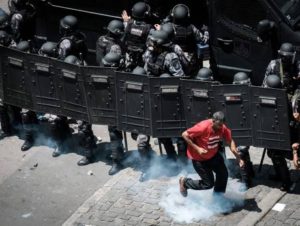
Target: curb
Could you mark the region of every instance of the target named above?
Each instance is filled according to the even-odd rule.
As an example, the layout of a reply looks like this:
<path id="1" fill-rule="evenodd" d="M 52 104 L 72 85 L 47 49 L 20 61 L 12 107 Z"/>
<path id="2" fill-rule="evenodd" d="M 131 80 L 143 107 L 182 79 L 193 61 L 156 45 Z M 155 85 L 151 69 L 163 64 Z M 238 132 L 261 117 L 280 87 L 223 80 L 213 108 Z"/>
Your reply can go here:
<path id="1" fill-rule="evenodd" d="M 261 212 L 251 212 L 246 215 L 237 225 L 238 226 L 252 226 L 259 222 L 271 209 L 286 193 L 287 192 L 283 192 L 278 189 L 272 189 L 258 204 L 258 208 L 262 209 L 261 210 Z"/>
<path id="2" fill-rule="evenodd" d="M 63 226 L 70 226 L 74 225 L 77 220 L 77 219 L 81 217 L 81 215 L 86 213 L 95 205 L 96 205 L 99 200 L 109 191 L 110 191 L 112 186 L 113 186 L 120 181 L 120 179 L 127 175 L 130 170 L 131 169 L 124 169 L 116 175 L 114 176 L 110 179 L 99 189 L 89 198 L 66 220 L 62 225 Z"/>

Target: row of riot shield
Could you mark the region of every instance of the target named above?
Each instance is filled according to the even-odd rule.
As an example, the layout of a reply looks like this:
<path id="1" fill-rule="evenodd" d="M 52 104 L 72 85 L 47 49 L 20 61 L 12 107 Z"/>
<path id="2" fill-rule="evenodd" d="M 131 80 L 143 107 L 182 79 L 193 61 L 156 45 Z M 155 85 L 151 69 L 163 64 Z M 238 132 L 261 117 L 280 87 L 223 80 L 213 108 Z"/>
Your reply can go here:
<path id="1" fill-rule="evenodd" d="M 141 133 L 158 137 L 179 137 L 184 130 L 202 120 L 210 118 L 215 111 L 223 111 L 226 116 L 226 124 L 232 131 L 233 137 L 238 145 L 249 145 L 279 149 L 290 149 L 289 121 L 287 95 L 284 90 L 255 87 L 244 85 L 224 85 L 216 83 L 207 83 L 196 80 L 182 79 L 175 77 L 165 78 L 151 77 L 116 71 L 115 68 L 107 68 L 73 65 L 54 59 L 26 53 L 0 46 L 1 61 L 0 68 L 0 97 L 5 103 L 29 109 L 34 111 L 66 116 L 87 121 L 93 124 L 116 125 L 120 130 Z"/>

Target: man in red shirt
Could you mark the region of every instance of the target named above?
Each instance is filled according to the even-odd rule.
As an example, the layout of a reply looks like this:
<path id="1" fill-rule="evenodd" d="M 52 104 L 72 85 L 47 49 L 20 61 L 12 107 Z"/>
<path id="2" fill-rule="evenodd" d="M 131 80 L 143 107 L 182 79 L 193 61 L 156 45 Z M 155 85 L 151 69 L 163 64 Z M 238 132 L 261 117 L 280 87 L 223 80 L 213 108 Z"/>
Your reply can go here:
<path id="1" fill-rule="evenodd" d="M 182 136 L 188 144 L 187 156 L 192 160 L 193 166 L 196 171 L 201 178 L 201 180 L 195 180 L 188 178 L 181 177 L 179 180 L 181 194 L 185 197 L 187 196 L 187 189 L 202 190 L 212 188 L 214 185 L 214 192 L 220 192 L 224 193 L 226 189 L 228 177 L 228 172 L 224 162 L 224 160 L 219 151 L 219 142 L 225 139 L 230 148 L 231 151 L 235 156 L 239 163 L 240 167 L 244 167 L 244 162 L 240 158 L 234 141 L 231 136 L 231 130 L 227 128 L 224 122 L 225 118 L 223 112 L 219 111 L 214 113 L 212 119 L 204 120 L 198 123 L 194 126 L 188 129 L 182 133 Z M 213 171 L 216 175 L 216 181 L 214 178 Z"/>

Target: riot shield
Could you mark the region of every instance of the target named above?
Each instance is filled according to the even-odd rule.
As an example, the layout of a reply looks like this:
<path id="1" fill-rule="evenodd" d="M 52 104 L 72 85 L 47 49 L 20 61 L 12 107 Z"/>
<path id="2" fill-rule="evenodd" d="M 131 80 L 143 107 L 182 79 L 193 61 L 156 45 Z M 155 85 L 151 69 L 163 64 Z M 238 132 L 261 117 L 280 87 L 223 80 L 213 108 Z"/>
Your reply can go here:
<path id="1" fill-rule="evenodd" d="M 3 74 L 4 76 L 3 72 L 4 73 L 2 65 L 2 61 L 5 59 L 5 55 L 3 54 L 5 51 L 3 47 L 1 45 L 0 48 L 0 62 L 1 60 L 0 67 L 0 106 L 4 105 L 3 104 L 4 98 L 4 88 L 3 83 L 4 77 Z"/>
<path id="2" fill-rule="evenodd" d="M 17 50 L 4 47 L 1 47 L 1 51 L 2 57 L 1 62 L 3 79 L 4 95 L 4 102 L 8 104 L 21 107 L 33 110 L 33 105 L 31 91 L 31 79 L 30 74 L 28 69 L 28 65 L 27 58 L 29 54 L 21 52 Z"/>
<path id="3" fill-rule="evenodd" d="M 193 126 L 200 121 L 207 119 L 212 117 L 212 115 L 215 111 L 214 106 L 211 99 L 212 95 L 212 82 L 204 82 L 197 80 L 185 79 L 181 79 L 181 86 L 184 112 L 186 121 L 186 127 L 189 128 Z"/>
<path id="4" fill-rule="evenodd" d="M 212 86 L 213 92 L 213 103 L 215 106 L 216 111 L 223 111 L 225 115 L 226 125 L 231 129 L 233 137 L 237 145 L 243 145 L 247 146 L 252 144 L 252 132 L 250 108 L 250 89 L 248 85 L 234 85 L 230 84 L 228 85 L 216 85 Z"/>
<path id="5" fill-rule="evenodd" d="M 82 67 L 82 72 L 85 77 L 85 87 L 87 96 L 87 100 L 90 118 L 92 123 L 98 124 L 113 125 L 117 125 L 116 106 L 116 89 L 115 68 L 93 67 Z"/>
<path id="6" fill-rule="evenodd" d="M 75 119 L 82 120 L 89 122 L 89 118 L 86 97 L 85 89 L 84 84 L 84 77 L 81 72 L 81 67 L 77 65 L 70 64 L 54 59 L 50 59 L 51 63 L 55 68 L 58 76 L 59 82 L 59 95 L 61 99 L 62 115 L 70 117 Z"/>
<path id="7" fill-rule="evenodd" d="M 182 132 L 186 129 L 186 122 L 184 117 L 184 113 L 181 95 L 180 90 L 180 78 L 172 77 L 168 78 L 164 78 L 150 77 L 150 90 L 151 100 L 152 136 L 157 137 L 180 137 Z"/>
<path id="8" fill-rule="evenodd" d="M 140 133 L 147 135 L 151 135 L 151 129 L 150 106 L 150 99 L 149 78 L 144 75 L 138 75 L 130 73 L 120 72 L 116 72 L 117 90 L 117 101 L 118 123 L 118 129 L 125 131 L 129 131 L 133 132 Z"/>
<path id="9" fill-rule="evenodd" d="M 29 67 L 30 73 L 32 77 L 32 91 L 34 102 L 34 109 L 39 112 L 49 113 L 57 115 L 61 115 L 62 113 L 61 103 L 59 95 L 58 80 L 59 80 L 58 75 L 54 72 L 56 72 L 49 58 L 36 55 L 29 55 Z"/>
<path id="10" fill-rule="evenodd" d="M 291 150 L 290 138 L 289 116 L 287 95 L 285 91 L 286 90 L 257 87 L 251 87 L 251 109 L 253 130 L 254 146 L 268 148 L 283 150 Z"/>

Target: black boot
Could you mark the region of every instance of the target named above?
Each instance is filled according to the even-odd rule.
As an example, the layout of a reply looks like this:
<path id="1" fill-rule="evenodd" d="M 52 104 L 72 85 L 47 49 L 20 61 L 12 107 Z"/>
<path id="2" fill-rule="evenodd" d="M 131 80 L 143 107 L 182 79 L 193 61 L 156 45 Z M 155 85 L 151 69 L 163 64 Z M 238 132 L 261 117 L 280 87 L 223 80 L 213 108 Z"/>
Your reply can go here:
<path id="1" fill-rule="evenodd" d="M 0 130 L 0 140 L 10 136 L 14 134 L 6 132 L 5 132 L 2 130 Z"/>
<path id="2" fill-rule="evenodd" d="M 81 166 L 87 165 L 91 163 L 92 163 L 92 159 L 85 156 L 84 157 L 76 163 L 78 164 L 76 165 Z"/>
<path id="3" fill-rule="evenodd" d="M 108 173 L 109 175 L 113 175 L 119 172 L 123 167 L 123 165 L 117 160 L 113 160 L 112 166 Z"/>
<path id="4" fill-rule="evenodd" d="M 53 151 L 52 156 L 53 157 L 57 157 L 61 155 L 62 153 L 62 146 L 58 145 L 56 149 Z"/>
<path id="5" fill-rule="evenodd" d="M 26 151 L 30 149 L 33 145 L 33 141 L 31 140 L 25 140 L 25 141 L 21 147 L 21 151 Z"/>

